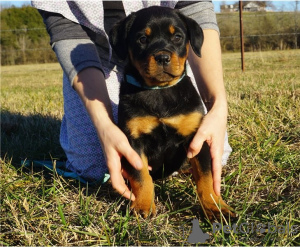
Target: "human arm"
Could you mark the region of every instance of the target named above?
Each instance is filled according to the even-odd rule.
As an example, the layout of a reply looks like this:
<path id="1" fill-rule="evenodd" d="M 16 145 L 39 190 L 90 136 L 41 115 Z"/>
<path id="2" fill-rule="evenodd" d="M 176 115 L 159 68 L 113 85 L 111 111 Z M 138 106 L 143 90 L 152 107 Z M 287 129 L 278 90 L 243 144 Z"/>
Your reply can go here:
<path id="1" fill-rule="evenodd" d="M 227 101 L 224 87 L 222 66 L 221 59 L 221 53 L 219 37 L 219 30 L 212 2 L 202 1 L 200 2 L 193 2 L 189 5 L 185 2 L 181 12 L 193 19 L 198 23 L 203 30 L 204 34 L 204 42 L 201 51 L 202 56 L 200 59 L 190 48 L 188 60 L 195 78 L 199 91 L 208 111 L 199 129 L 188 150 L 188 157 L 192 157 L 199 153 L 205 140 L 209 145 L 212 158 L 212 166 L 214 190 L 217 195 L 220 195 L 220 184 L 222 163 L 221 165 L 224 143 L 224 138 L 226 129 L 227 117 Z"/>
<path id="2" fill-rule="evenodd" d="M 87 29 L 75 23 L 68 20 L 61 15 L 44 11 L 40 11 L 43 17 L 49 34 L 51 38 L 51 43 L 63 70 L 73 87 L 80 97 L 94 125 L 103 149 L 107 164 L 108 169 L 110 173 L 112 185 L 118 192 L 127 198 L 134 200 L 134 195 L 131 194 L 125 183 L 122 175 L 121 162 L 120 162 L 122 155 L 136 168 L 141 168 L 141 162 L 140 158 L 137 154 L 130 146 L 126 137 L 113 122 L 111 105 L 106 86 L 104 75 L 102 71 L 101 61 L 98 56 L 95 44 L 91 41 L 90 37 L 93 33 L 88 31 Z"/>
<path id="3" fill-rule="evenodd" d="M 105 155 L 107 164 L 111 178 L 112 185 L 117 192 L 129 199 L 134 200 L 135 198 L 126 185 L 123 177 L 121 163 L 121 157 L 124 156 L 135 169 L 142 169 L 142 162 L 139 156 L 131 147 L 126 137 L 120 129 L 113 123 L 112 118 L 111 106 L 106 87 L 103 73 L 97 68 L 90 67 L 79 72 L 75 77 L 73 81 L 73 86 L 79 95 L 90 116 L 95 127 Z"/>
<path id="4" fill-rule="evenodd" d="M 223 77 L 220 42 L 219 41 L 219 35 L 217 31 L 208 29 L 204 29 L 204 42 L 201 51 L 202 56 L 200 58 L 190 49 L 188 60 L 196 80 L 196 82 L 202 98 L 208 110 L 207 114 L 204 118 L 201 125 L 191 143 L 188 150 L 188 157 L 190 158 L 198 154 L 202 147 L 204 140 L 209 144 L 212 160 L 212 167 L 214 191 L 215 191 L 216 195 L 220 195 L 221 173 L 222 163 L 221 165 L 227 121 L 227 102 L 223 78 Z"/>

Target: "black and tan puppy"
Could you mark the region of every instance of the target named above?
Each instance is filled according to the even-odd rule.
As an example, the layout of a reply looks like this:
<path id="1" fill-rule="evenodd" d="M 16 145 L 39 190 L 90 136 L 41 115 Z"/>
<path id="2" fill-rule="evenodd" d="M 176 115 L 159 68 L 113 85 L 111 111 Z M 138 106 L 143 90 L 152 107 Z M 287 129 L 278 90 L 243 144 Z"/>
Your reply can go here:
<path id="1" fill-rule="evenodd" d="M 172 9 L 154 6 L 133 13 L 113 27 L 110 33 L 110 42 L 117 55 L 122 59 L 129 58 L 120 90 L 119 117 L 119 126 L 127 136 L 131 145 L 142 158 L 144 166 L 143 171 L 137 171 L 124 159 L 122 165 L 129 175 L 129 182 L 136 199 L 133 203 L 133 207 L 146 216 L 155 212 L 153 179 L 159 179 L 169 175 L 180 168 L 187 160 L 186 150 L 200 125 L 203 116 L 200 98 L 189 77 L 185 75 L 186 62 L 190 46 L 199 57 L 203 39 L 203 32 L 197 23 L 193 20 Z M 202 150 L 197 156 L 189 161 L 192 166 L 193 176 L 197 185 L 197 192 L 204 210 L 209 217 L 221 214 L 216 204 L 220 205 L 223 215 L 233 215 L 229 208 L 221 198 L 216 196 L 213 190 L 213 183 L 211 169 L 211 159 L 208 145 L 204 143 Z M 152 171 L 148 172 L 148 165 L 152 166 Z"/>

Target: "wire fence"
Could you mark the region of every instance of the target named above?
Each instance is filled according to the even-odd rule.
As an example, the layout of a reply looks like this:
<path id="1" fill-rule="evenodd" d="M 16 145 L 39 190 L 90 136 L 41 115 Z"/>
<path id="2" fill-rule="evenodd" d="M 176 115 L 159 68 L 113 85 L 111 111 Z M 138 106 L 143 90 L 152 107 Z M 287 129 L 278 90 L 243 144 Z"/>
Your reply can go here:
<path id="1" fill-rule="evenodd" d="M 300 48 L 300 15 L 298 11 L 292 12 L 270 13 L 265 12 L 245 13 L 243 17 L 244 27 L 244 43 L 246 52 L 280 50 L 288 50 Z M 36 27 L 32 28 L 23 27 L 12 29 L 0 29 L 1 41 L 1 65 L 10 65 L 32 63 L 38 63 L 57 62 L 56 57 L 49 43 L 49 37 L 44 27 Z M 238 13 L 222 13 L 217 15 L 217 19 L 220 30 L 220 35 L 221 47 L 223 52 L 234 52 L 238 53 L 240 50 L 240 39 L 239 18 Z M 270 55 L 264 54 L 265 58 Z"/>
<path id="2" fill-rule="evenodd" d="M 245 38 L 258 37 L 271 37 L 275 36 L 280 37 L 291 37 L 291 36 L 299 38 L 300 36 L 300 29 L 299 32 L 279 33 L 259 34 L 248 34 L 244 35 Z M 15 34 L 19 34 L 17 35 L 20 36 L 20 34 L 26 34 L 27 32 L 38 31 L 46 31 L 46 28 L 21 28 L 19 29 L 4 29 L 0 30 L 0 33 L 10 32 Z M 28 51 L 43 51 L 41 50 L 47 51 L 51 51 L 52 49 L 49 44 L 49 46 L 36 48 L 38 47 L 32 48 L 18 48 L 10 49 L 6 50 L 1 48 L 1 53 L 7 53 L 13 51 L 11 50 L 18 51 L 23 51 L 21 52 Z M 232 35 L 224 36 L 220 35 L 220 40 L 221 40 L 240 39 L 240 34 L 238 35 Z"/>

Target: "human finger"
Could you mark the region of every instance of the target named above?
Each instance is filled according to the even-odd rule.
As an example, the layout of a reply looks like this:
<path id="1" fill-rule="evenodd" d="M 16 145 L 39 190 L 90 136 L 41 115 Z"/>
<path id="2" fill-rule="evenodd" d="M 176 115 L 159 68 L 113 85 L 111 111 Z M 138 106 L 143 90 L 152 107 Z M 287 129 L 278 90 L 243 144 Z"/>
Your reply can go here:
<path id="1" fill-rule="evenodd" d="M 198 130 L 196 134 L 191 142 L 187 151 L 187 156 L 188 158 L 192 158 L 198 154 L 202 148 L 203 144 L 206 139 L 206 138 L 204 133 Z"/>
<path id="2" fill-rule="evenodd" d="M 123 176 L 122 173 L 125 173 L 120 170 L 115 169 L 111 169 L 110 172 L 112 187 L 120 194 L 124 197 L 133 201 L 135 200 L 135 197 L 129 189 L 126 184 Z"/>
<path id="3" fill-rule="evenodd" d="M 140 157 L 136 151 L 130 146 L 129 142 L 123 142 L 119 147 L 119 153 L 126 158 L 126 159 L 135 169 L 140 170 L 142 169 L 143 165 L 142 161 Z"/>
<path id="4" fill-rule="evenodd" d="M 222 154 L 223 152 L 221 147 L 217 146 L 214 144 L 212 144 L 210 148 L 210 151 L 212 159 L 212 169 L 213 183 L 213 187 L 216 195 L 219 196 L 220 196 L 221 181 L 222 163 L 221 164 L 222 158 Z"/>

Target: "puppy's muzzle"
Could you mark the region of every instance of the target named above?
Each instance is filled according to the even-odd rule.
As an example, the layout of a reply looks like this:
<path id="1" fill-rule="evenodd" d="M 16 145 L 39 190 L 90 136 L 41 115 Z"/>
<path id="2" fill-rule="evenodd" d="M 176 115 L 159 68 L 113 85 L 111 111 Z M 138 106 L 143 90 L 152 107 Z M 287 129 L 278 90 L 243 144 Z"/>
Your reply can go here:
<path id="1" fill-rule="evenodd" d="M 158 65 L 160 65 L 164 66 L 169 64 L 171 60 L 171 58 L 169 54 L 167 53 L 159 53 L 161 52 L 158 53 L 154 55 L 155 61 L 156 61 Z"/>

